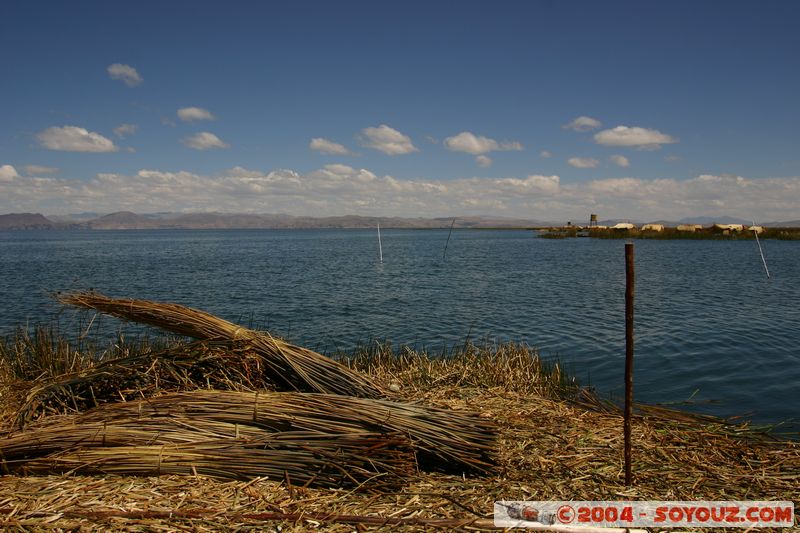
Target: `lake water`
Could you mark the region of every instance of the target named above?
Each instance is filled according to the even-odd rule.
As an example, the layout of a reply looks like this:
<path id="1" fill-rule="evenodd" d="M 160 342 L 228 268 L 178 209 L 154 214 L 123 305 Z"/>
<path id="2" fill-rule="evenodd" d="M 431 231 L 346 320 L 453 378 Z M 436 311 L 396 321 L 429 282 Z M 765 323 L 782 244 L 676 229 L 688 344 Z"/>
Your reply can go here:
<path id="1" fill-rule="evenodd" d="M 538 347 L 545 357 L 559 357 L 584 384 L 588 382 L 601 392 L 621 399 L 624 356 L 624 241 L 587 239 L 542 240 L 530 231 L 455 230 L 442 260 L 448 230 L 383 230 L 383 264 L 379 264 L 376 232 L 363 230 L 162 230 L 158 231 L 52 231 L 0 232 L 0 335 L 9 335 L 20 324 L 38 324 L 57 320 L 65 331 L 76 331 L 84 316 L 55 304 L 48 294 L 56 290 L 95 289 L 113 296 L 173 301 L 206 310 L 229 320 L 251 324 L 326 353 L 379 339 L 437 350 L 470 340 L 495 342 L 516 341 Z M 723 416 L 746 414 L 756 423 L 772 423 L 798 417 L 800 399 L 800 242 L 769 241 L 763 242 L 772 280 L 766 278 L 755 241 L 636 241 L 636 338 L 635 393 L 638 401 L 679 402 L 692 397 L 691 409 Z M 103 332 L 119 327 L 116 321 L 107 318 L 92 327 Z M 799 430 L 797 419 L 785 429 Z"/>

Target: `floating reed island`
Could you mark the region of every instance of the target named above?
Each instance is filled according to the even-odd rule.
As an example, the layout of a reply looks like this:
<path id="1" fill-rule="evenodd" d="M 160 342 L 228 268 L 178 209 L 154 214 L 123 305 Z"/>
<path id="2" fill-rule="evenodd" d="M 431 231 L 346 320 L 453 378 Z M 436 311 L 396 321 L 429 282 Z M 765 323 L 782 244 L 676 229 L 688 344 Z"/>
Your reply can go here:
<path id="1" fill-rule="evenodd" d="M 537 229 L 539 238 L 558 239 L 581 237 L 588 237 L 602 239 L 639 239 L 662 240 L 749 240 L 764 239 L 787 240 L 800 240 L 800 228 L 788 227 L 776 227 L 746 226 L 739 224 L 715 224 L 707 226 L 696 224 L 686 224 L 675 227 L 666 227 L 661 224 L 646 224 L 639 226 L 629 223 L 621 223 L 614 226 L 568 226 L 541 228 Z"/>
<path id="2" fill-rule="evenodd" d="M 106 349 L 76 345 L 52 330 L 23 331 L 0 341 L 0 425 L 0 526 L 10 530 L 261 530 L 306 531 L 317 528 L 334 531 L 375 530 L 490 529 L 494 500 L 621 500 L 625 499 L 708 500 L 800 500 L 800 445 L 750 425 L 654 406 L 638 405 L 633 427 L 634 486 L 624 486 L 621 411 L 564 375 L 558 363 L 544 363 L 535 350 L 523 345 L 467 346 L 440 356 L 378 344 L 329 358 L 258 331 L 242 328 L 203 312 L 175 305 L 81 293 L 59 296 L 61 302 L 145 323 L 182 336 L 115 345 Z"/>

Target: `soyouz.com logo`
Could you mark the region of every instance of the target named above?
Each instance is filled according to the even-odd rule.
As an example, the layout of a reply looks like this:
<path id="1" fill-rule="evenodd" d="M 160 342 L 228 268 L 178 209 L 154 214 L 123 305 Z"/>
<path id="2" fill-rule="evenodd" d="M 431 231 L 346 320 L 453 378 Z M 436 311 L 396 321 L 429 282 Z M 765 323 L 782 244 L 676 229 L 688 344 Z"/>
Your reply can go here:
<path id="1" fill-rule="evenodd" d="M 748 528 L 771 527 L 792 527 L 794 523 L 794 503 L 787 501 L 556 501 L 496 501 L 494 508 L 494 524 L 498 527 L 555 526 L 632 527 L 735 527 Z"/>

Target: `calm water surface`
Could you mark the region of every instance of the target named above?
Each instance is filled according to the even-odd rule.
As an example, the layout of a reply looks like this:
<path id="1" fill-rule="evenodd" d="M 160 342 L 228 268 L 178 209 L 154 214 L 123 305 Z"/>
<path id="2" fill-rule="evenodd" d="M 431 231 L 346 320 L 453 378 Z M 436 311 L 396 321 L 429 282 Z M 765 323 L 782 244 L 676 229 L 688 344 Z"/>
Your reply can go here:
<path id="1" fill-rule="evenodd" d="M 518 341 L 539 347 L 544 357 L 560 357 L 582 381 L 620 398 L 624 352 L 624 241 L 585 239 L 547 240 L 525 231 L 454 231 L 444 262 L 441 257 L 448 231 L 383 230 L 383 264 L 379 264 L 376 232 L 357 230 L 232 230 L 220 231 L 162 230 L 158 231 L 86 231 L 0 232 L 0 335 L 8 335 L 20 324 L 37 324 L 57 320 L 63 329 L 76 331 L 85 315 L 62 309 L 47 296 L 50 291 L 93 288 L 112 295 L 178 302 L 206 310 L 230 320 L 252 324 L 322 351 L 345 349 L 376 339 L 437 349 L 471 340 Z M 678 402 L 692 397 L 692 409 L 723 415 L 747 414 L 758 423 L 771 423 L 798 417 L 800 393 L 800 242 L 767 241 L 763 244 L 773 279 L 767 280 L 754 241 L 635 241 L 637 277 L 635 390 L 638 400 L 649 402 Z M 104 319 L 92 328 L 107 332 L 120 327 L 115 320 Z M 788 427 L 798 431 L 797 420 Z"/>

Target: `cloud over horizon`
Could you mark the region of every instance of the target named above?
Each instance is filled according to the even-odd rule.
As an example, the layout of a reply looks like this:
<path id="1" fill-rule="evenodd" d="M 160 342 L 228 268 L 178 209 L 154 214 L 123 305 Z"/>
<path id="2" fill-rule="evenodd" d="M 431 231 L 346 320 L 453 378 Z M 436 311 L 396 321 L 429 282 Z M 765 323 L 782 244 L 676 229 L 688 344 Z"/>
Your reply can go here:
<path id="1" fill-rule="evenodd" d="M 631 147 L 642 150 L 657 150 L 664 144 L 671 144 L 679 142 L 678 140 L 657 130 L 638 127 L 630 127 L 621 125 L 614 128 L 601 131 L 594 135 L 595 142 L 602 145 L 620 147 Z"/>
<path id="2" fill-rule="evenodd" d="M 69 126 L 55 127 L 55 126 L 46 129 L 36 135 L 42 145 L 50 150 L 76 152 L 100 153 L 109 152 L 116 152 L 120 149 L 109 139 L 96 132 L 91 132 L 83 128 L 75 126 Z"/>
<path id="3" fill-rule="evenodd" d="M 203 108 L 197 107 L 185 107 L 177 110 L 176 114 L 182 121 L 187 122 L 202 120 L 215 120 L 215 116 L 209 111 Z"/>
<path id="4" fill-rule="evenodd" d="M 181 141 L 184 145 L 190 148 L 201 151 L 213 149 L 225 149 L 230 148 L 230 144 L 226 143 L 214 134 L 209 132 L 200 132 L 191 136 L 183 138 Z"/>
<path id="5" fill-rule="evenodd" d="M 478 155 L 475 159 L 477 164 L 481 167 L 486 168 L 490 167 L 492 165 L 493 161 L 491 158 L 485 155 Z"/>
<path id="6" fill-rule="evenodd" d="M 567 163 L 571 166 L 582 169 L 591 168 L 596 168 L 600 162 L 596 159 L 590 158 L 572 157 L 567 160 Z"/>
<path id="7" fill-rule="evenodd" d="M 309 148 L 322 153 L 332 155 L 354 155 L 343 145 L 320 137 L 312 138 L 309 144 Z"/>
<path id="8" fill-rule="evenodd" d="M 136 69 L 126 64 L 115 63 L 107 66 L 107 71 L 111 79 L 123 81 L 128 87 L 134 87 L 140 85 L 144 81 Z"/>
<path id="9" fill-rule="evenodd" d="M 366 147 L 380 151 L 388 155 L 404 155 L 419 151 L 413 144 L 410 137 L 387 125 L 383 124 L 377 127 L 369 127 L 362 130 L 362 144 Z"/>
<path id="10" fill-rule="evenodd" d="M 38 165 L 25 165 L 24 169 L 27 175 L 31 176 L 33 175 L 50 174 L 59 172 L 60 168 Z"/>
<path id="11" fill-rule="evenodd" d="M 19 176 L 16 170 L 12 165 L 5 164 L 0 167 L 0 182 L 8 182 L 12 181 Z"/>
<path id="12" fill-rule="evenodd" d="M 464 131 L 456 135 L 445 138 L 443 144 L 448 150 L 468 153 L 474 155 L 485 154 L 494 151 L 519 151 L 523 150 L 521 143 L 514 141 L 509 141 L 499 142 L 493 139 L 483 136 L 478 136 L 468 131 Z"/>
<path id="13" fill-rule="evenodd" d="M 132 124 L 124 123 L 119 126 L 113 129 L 114 134 L 118 137 L 123 138 L 135 134 L 138 129 L 138 125 Z"/>
<path id="14" fill-rule="evenodd" d="M 602 124 L 599 120 L 586 116 L 579 116 L 569 123 L 562 126 L 563 129 L 568 129 L 579 132 L 584 132 L 599 128 Z"/>
<path id="15" fill-rule="evenodd" d="M 525 177 L 461 178 L 451 180 L 403 179 L 341 164 L 330 164 L 306 173 L 289 170 L 262 171 L 236 167 L 215 175 L 143 169 L 133 174 L 100 173 L 88 180 L 47 177 L 20 177 L 12 165 L 0 165 L 0 212 L 23 211 L 63 214 L 88 211 L 110 212 L 128 209 L 142 213 L 170 211 L 183 212 L 214 211 L 252 213 L 279 213 L 320 216 L 352 214 L 391 216 L 423 216 L 492 215 L 556 221 L 570 220 L 591 212 L 610 218 L 627 218 L 645 222 L 661 219 L 678 220 L 686 216 L 705 215 L 713 216 L 732 215 L 745 217 L 757 212 L 760 222 L 798 219 L 797 207 L 800 203 L 800 177 L 753 179 L 737 176 L 703 174 L 687 180 L 624 177 L 592 180 L 584 183 L 566 183 L 557 175 L 529 175 Z"/>
<path id="16" fill-rule="evenodd" d="M 613 155 L 608 158 L 615 164 L 620 167 L 626 168 L 630 166 L 630 162 L 628 158 L 622 155 Z"/>

